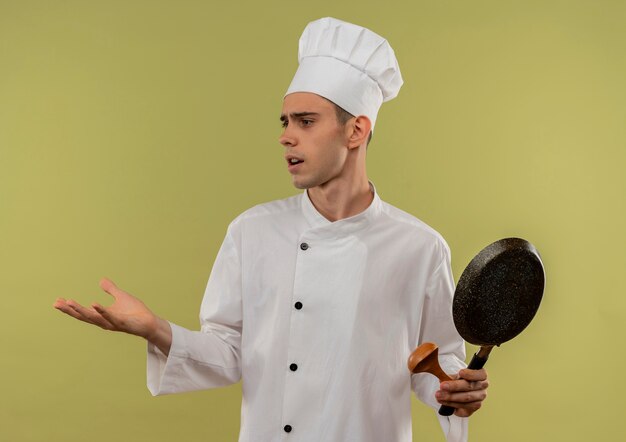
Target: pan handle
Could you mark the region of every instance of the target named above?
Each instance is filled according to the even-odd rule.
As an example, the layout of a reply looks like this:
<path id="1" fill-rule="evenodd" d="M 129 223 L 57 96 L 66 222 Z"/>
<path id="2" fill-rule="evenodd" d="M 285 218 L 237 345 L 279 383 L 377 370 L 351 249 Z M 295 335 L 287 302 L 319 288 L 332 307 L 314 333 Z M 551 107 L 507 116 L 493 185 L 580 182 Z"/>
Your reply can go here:
<path id="1" fill-rule="evenodd" d="M 474 354 L 467 368 L 469 369 L 478 370 L 484 366 L 488 359 L 489 352 L 487 351 L 483 357 L 478 354 L 485 353 L 481 347 L 480 351 Z M 442 405 L 439 410 L 439 414 L 443 416 L 451 416 L 454 412 L 456 409 L 450 406 Z"/>

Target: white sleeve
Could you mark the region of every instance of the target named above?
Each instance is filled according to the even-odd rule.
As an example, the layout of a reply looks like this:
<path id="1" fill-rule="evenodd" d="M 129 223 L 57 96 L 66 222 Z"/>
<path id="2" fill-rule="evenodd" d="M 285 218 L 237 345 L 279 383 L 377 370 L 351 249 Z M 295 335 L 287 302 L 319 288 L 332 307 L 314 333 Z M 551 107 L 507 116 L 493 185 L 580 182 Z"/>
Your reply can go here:
<path id="1" fill-rule="evenodd" d="M 465 361 L 465 347 L 464 342 L 455 328 L 452 317 L 452 303 L 454 292 L 454 282 L 450 265 L 450 258 L 447 244 L 441 248 L 442 256 L 440 263 L 429 278 L 421 319 L 422 326 L 420 331 L 419 344 L 426 342 L 434 342 L 439 348 L 439 362 L 444 372 L 455 375 L 461 369 L 466 367 Z M 439 388 L 439 380 L 433 375 L 426 373 L 412 374 L 412 388 L 418 398 L 423 402 L 437 411 L 441 405 L 435 400 L 435 393 Z M 456 416 L 445 417 L 437 414 L 440 424 L 448 442 L 462 442 L 467 440 L 468 434 L 468 426 L 467 419 Z"/>
<path id="2" fill-rule="evenodd" d="M 238 382 L 241 377 L 240 352 L 242 321 L 241 292 L 241 261 L 230 227 L 215 261 L 202 303 L 200 317 L 201 331 L 192 331 L 171 323 L 172 341 L 169 356 L 165 356 L 155 345 L 148 343 L 147 364 L 147 380 L 148 388 L 153 395 L 158 395 L 214 388 Z"/>

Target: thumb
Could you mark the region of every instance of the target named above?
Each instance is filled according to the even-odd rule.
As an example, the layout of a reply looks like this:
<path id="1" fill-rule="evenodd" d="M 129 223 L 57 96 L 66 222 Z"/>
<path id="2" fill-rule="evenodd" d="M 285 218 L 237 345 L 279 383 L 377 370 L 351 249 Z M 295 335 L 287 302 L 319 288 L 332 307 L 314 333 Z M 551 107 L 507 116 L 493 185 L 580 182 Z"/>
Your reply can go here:
<path id="1" fill-rule="evenodd" d="M 119 296 L 125 294 L 125 292 L 118 288 L 112 281 L 107 278 L 103 278 L 100 282 L 100 286 L 106 293 L 110 294 L 113 298 L 117 299 L 118 297 Z"/>

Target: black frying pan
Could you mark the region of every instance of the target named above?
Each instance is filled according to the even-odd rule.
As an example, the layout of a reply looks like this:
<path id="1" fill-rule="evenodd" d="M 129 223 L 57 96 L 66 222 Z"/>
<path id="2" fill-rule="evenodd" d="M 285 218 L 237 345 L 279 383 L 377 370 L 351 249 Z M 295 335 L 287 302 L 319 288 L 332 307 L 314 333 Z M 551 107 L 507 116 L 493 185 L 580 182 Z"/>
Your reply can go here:
<path id="1" fill-rule="evenodd" d="M 468 368 L 479 369 L 483 367 L 493 346 L 497 346 L 515 337 L 530 323 L 539 307 L 543 294 L 545 283 L 545 276 L 543 264 L 535 247 L 527 241 L 519 238 L 506 238 L 495 242 L 484 248 L 471 261 L 461 275 L 455 291 L 453 303 L 453 315 L 454 323 L 460 335 L 468 342 L 482 347 L 473 357 Z M 454 412 L 454 407 L 442 406 L 439 411 L 440 415 L 449 416 Z"/>

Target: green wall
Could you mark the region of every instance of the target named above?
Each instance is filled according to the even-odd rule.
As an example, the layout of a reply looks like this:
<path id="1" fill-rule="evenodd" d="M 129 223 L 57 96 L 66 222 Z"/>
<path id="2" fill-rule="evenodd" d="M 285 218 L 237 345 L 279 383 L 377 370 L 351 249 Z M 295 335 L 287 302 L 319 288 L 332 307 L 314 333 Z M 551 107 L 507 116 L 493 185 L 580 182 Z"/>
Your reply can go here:
<path id="1" fill-rule="evenodd" d="M 369 173 L 383 198 L 423 219 L 441 232 L 450 243 L 456 277 L 477 250 L 497 238 L 516 235 L 532 240 L 541 252 L 547 269 L 547 288 L 542 306 L 532 325 L 516 339 L 494 351 L 488 366 L 492 385 L 484 408 L 471 419 L 472 441 L 606 441 L 623 439 L 624 354 L 626 227 L 626 3 L 622 1 L 335 1 L 296 2 L 104 1 L 0 1 L 0 246 L 1 346 L 0 441 L 234 441 L 239 425 L 240 387 L 152 399 L 145 386 L 145 343 L 132 337 L 108 333 L 66 318 L 51 307 L 57 295 L 84 302 L 108 302 L 97 281 L 106 275 L 172 321 L 193 329 L 209 271 L 229 220 L 253 204 L 294 194 L 278 142 L 280 102 L 297 65 L 297 40 L 307 21 L 329 15 L 368 26 L 389 39 L 396 51 L 406 84 L 397 99 L 383 106 L 369 153 Z M 414 440 L 443 440 L 433 414 L 415 400 Z"/>

